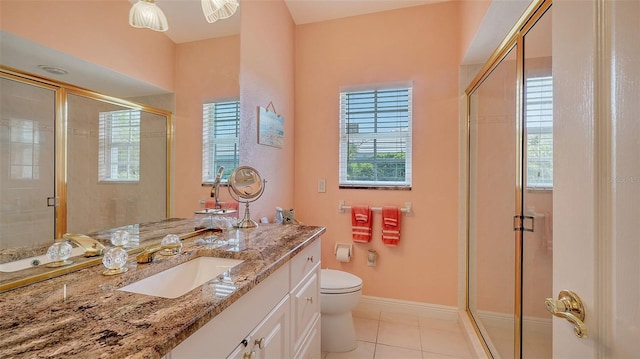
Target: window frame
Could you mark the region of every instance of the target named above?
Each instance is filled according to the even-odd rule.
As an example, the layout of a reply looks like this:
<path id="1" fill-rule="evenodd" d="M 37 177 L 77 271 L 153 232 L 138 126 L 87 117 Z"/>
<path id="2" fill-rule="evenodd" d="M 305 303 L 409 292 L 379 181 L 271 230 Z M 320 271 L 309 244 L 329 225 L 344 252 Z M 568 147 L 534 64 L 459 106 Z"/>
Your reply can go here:
<path id="1" fill-rule="evenodd" d="M 413 84 L 409 82 L 342 88 L 339 94 L 340 123 L 339 136 L 339 188 L 348 189 L 385 189 L 408 190 L 412 189 L 412 140 Z M 396 153 L 404 153 L 404 179 L 395 181 L 391 180 L 360 180 L 348 179 L 350 142 L 354 140 L 359 141 L 363 144 L 373 141 L 371 146 L 374 176 L 379 174 L 381 170 L 377 168 L 377 164 L 387 164 L 401 161 L 385 161 L 377 157 L 378 149 L 382 148 L 381 153 L 392 153 L 385 149 L 385 145 L 390 147 L 399 146 L 402 150 Z M 377 101 L 394 92 L 406 92 L 407 101 L 402 107 L 393 109 L 393 105 L 385 109 L 385 101 Z M 359 105 L 348 103 L 348 97 L 354 96 L 354 100 L 360 96 L 366 96 L 367 92 L 371 94 L 370 100 L 373 101 L 370 109 L 362 111 L 349 110 L 352 105 L 355 109 Z M 358 127 L 363 124 L 366 132 L 353 132 L 354 125 L 359 116 L 369 114 L 373 117 L 370 122 L 365 121 L 358 123 Z M 394 122 L 394 117 L 400 131 L 378 131 L 378 129 L 388 126 Z M 398 120 L 402 115 L 407 117 L 403 120 Z M 399 124 L 406 121 L 406 126 Z M 385 118 L 385 114 L 391 116 Z"/>
<path id="2" fill-rule="evenodd" d="M 224 174 L 230 174 L 239 164 L 240 103 L 238 99 L 220 99 L 202 103 L 202 122 L 203 126 L 202 135 L 202 174 L 201 172 L 202 185 L 213 185 L 217 169 L 220 165 L 216 163 L 216 145 L 233 145 L 235 148 L 233 156 L 235 166 L 231 168 L 225 165 Z M 216 120 L 216 106 L 228 106 L 232 104 L 235 111 L 235 115 L 232 120 L 228 118 L 223 119 L 224 121 L 235 121 L 234 127 L 235 129 L 235 137 L 218 137 L 214 134 L 210 134 L 213 129 L 215 133 Z M 228 180 L 223 176 L 221 183 L 227 184 Z M 211 106 L 214 109 L 206 109 Z"/>

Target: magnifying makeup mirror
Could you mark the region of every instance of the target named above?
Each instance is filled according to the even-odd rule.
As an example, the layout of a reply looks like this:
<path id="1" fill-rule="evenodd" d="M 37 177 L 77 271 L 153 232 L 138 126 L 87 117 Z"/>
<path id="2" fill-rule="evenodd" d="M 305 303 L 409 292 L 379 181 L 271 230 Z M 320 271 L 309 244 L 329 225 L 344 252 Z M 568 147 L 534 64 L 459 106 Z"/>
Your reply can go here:
<path id="1" fill-rule="evenodd" d="M 249 203 L 255 201 L 263 194 L 266 183 L 266 180 L 262 180 L 257 170 L 249 166 L 238 166 L 231 174 L 229 178 L 229 192 L 231 197 L 237 201 L 245 204 L 245 210 L 244 217 L 237 225 L 238 228 L 252 228 L 258 226 L 257 222 L 251 219 L 249 207 Z"/>

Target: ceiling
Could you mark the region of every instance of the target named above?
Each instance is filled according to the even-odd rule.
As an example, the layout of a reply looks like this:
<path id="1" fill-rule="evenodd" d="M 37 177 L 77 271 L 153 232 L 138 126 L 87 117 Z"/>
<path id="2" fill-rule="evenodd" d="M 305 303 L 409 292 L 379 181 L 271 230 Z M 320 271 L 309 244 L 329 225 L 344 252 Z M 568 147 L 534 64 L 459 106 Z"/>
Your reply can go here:
<path id="1" fill-rule="evenodd" d="M 0 63 L 26 72 L 123 98 L 128 98 L 165 93 L 164 90 L 108 69 L 0 30 Z M 168 18 L 169 29 L 165 34 L 175 42 L 182 43 L 240 33 L 240 20 L 243 2 L 256 0 L 241 0 L 238 12 L 230 18 L 211 24 L 207 23 L 202 12 L 200 0 L 155 0 Z M 401 8 L 452 0 L 284 0 L 294 21 L 297 25 Z M 468 50 L 463 63 L 483 63 L 495 48 L 518 18 L 530 0 L 493 0 L 477 33 Z M 42 64 L 65 67 L 70 73 L 63 76 L 53 75 L 38 68 Z M 138 0 L 129 0 L 132 4 Z"/>
<path id="2" fill-rule="evenodd" d="M 218 21 L 212 24 L 206 23 L 199 0 L 156 0 L 156 4 L 162 9 L 166 16 L 169 24 L 169 29 L 165 34 L 176 43 L 181 43 L 201 40 L 209 38 L 232 35 L 240 33 L 240 14 L 242 10 L 242 2 L 251 0 L 239 0 L 240 5 L 236 14 L 228 19 Z M 422 5 L 451 0 L 284 0 L 296 25 L 384 11 L 401 8 Z M 138 0 L 128 0 L 133 4 Z"/>

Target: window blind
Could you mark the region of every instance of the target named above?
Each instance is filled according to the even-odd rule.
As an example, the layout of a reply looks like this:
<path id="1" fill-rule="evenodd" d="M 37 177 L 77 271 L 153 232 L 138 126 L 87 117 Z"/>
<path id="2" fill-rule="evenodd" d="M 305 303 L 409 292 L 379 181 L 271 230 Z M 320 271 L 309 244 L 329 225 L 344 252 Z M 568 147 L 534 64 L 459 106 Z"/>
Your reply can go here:
<path id="1" fill-rule="evenodd" d="M 239 101 L 228 101 L 224 102 L 207 103 L 203 104 L 203 152 L 202 179 L 203 183 L 214 183 L 218 166 L 224 166 L 225 173 L 229 173 L 239 165 Z"/>
<path id="2" fill-rule="evenodd" d="M 350 187 L 369 186 L 392 187 L 411 187 L 411 180 L 412 116 L 412 87 L 344 92 L 340 92 L 340 185 Z"/>
<path id="3" fill-rule="evenodd" d="M 526 136 L 527 144 L 526 153 L 527 167 L 526 186 L 529 188 L 551 188 L 553 184 L 553 85 L 551 76 L 542 77 L 528 78 L 525 83 L 525 104 Z"/>
<path id="4" fill-rule="evenodd" d="M 139 181 L 140 177 L 140 110 L 118 110 L 118 111 L 99 112 L 99 181 L 122 181 L 126 182 L 135 181 Z"/>

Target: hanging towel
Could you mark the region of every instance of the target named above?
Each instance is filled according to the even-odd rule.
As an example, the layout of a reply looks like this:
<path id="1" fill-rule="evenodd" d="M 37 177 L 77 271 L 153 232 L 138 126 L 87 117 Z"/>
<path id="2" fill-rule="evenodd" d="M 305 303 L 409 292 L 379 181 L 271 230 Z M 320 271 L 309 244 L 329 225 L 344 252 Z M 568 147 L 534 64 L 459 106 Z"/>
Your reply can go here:
<path id="1" fill-rule="evenodd" d="M 371 209 L 367 206 L 352 206 L 351 210 L 352 218 L 352 237 L 354 242 L 361 242 L 365 243 L 371 241 L 372 229 L 372 220 Z"/>
<path id="2" fill-rule="evenodd" d="M 400 210 L 396 207 L 386 206 L 382 208 L 382 239 L 384 244 L 390 246 L 397 246 L 400 239 Z"/>

